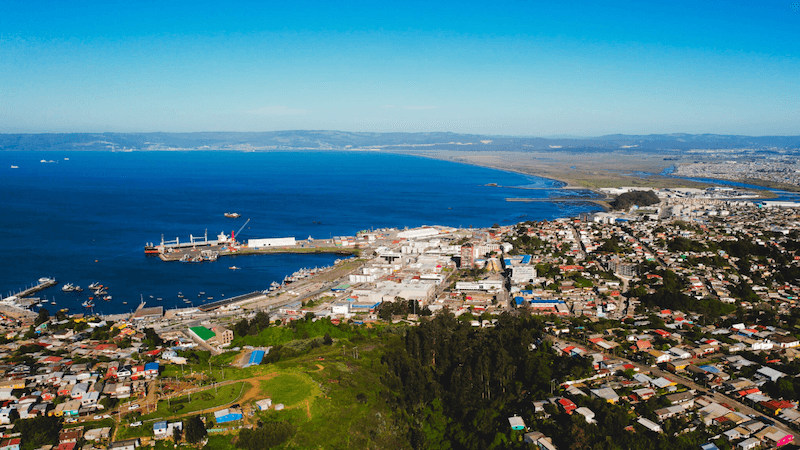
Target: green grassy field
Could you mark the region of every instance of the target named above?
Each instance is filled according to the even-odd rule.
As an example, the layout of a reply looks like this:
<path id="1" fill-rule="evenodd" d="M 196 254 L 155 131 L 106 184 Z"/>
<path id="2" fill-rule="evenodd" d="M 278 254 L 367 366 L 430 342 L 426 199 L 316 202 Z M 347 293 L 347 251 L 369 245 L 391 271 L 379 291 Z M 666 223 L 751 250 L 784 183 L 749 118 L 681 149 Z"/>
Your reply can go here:
<path id="1" fill-rule="evenodd" d="M 148 437 L 153 436 L 153 423 L 148 423 L 138 427 L 132 427 L 125 425 L 121 425 L 116 435 L 116 439 L 119 440 Z"/>
<path id="2" fill-rule="evenodd" d="M 225 366 L 225 378 L 229 380 L 242 380 L 232 385 L 220 388 L 218 394 L 214 395 L 213 387 L 193 396 L 191 402 L 179 403 L 171 402 L 172 406 L 181 405 L 180 409 L 174 412 L 170 411 L 166 401 L 160 401 L 157 410 L 138 419 L 145 423 L 140 427 L 129 427 L 124 419 L 116 439 L 152 436 L 152 423 L 156 420 L 170 420 L 194 411 L 237 403 L 252 405 L 257 399 L 272 398 L 273 404 L 282 403 L 287 407 L 281 411 L 269 410 L 245 417 L 245 423 L 254 424 L 259 420 L 264 422 L 287 420 L 297 429 L 295 435 L 280 448 L 383 448 L 408 449 L 404 431 L 391 418 L 393 413 L 385 401 L 386 395 L 381 393 L 381 378 L 385 371 L 381 361 L 382 351 L 381 342 L 386 342 L 390 333 L 398 332 L 397 328 L 370 329 L 359 327 L 350 329 L 332 345 L 312 348 L 304 355 L 282 359 L 278 362 L 241 369 Z M 236 435 L 232 434 L 210 435 L 207 449 L 233 449 Z M 229 364 L 237 355 L 230 353 L 211 358 L 213 376 L 221 378 L 219 366 Z M 184 376 L 188 377 L 192 370 L 208 372 L 208 362 L 184 366 Z M 163 374 L 167 377 L 181 377 L 180 366 L 167 365 Z M 352 348 L 358 346 L 359 359 L 355 359 Z"/>
<path id="3" fill-rule="evenodd" d="M 404 449 L 408 444 L 402 436 L 404 431 L 396 429 L 393 421 L 389 420 L 391 411 L 380 391 L 382 385 L 380 379 L 384 369 L 380 361 L 381 350 L 373 350 L 369 342 L 359 341 L 359 359 L 354 359 L 348 349 L 352 349 L 354 343 L 346 342 L 344 352 L 339 344 L 317 348 L 306 355 L 269 365 L 280 371 L 280 375 L 262 384 L 262 390 L 272 393 L 273 404 L 283 402 L 288 408 L 280 412 L 272 410 L 258 413 L 258 419 L 265 421 L 287 420 L 297 428 L 296 435 L 281 448 L 385 448 Z M 320 393 L 315 396 L 315 389 Z"/>
<path id="4" fill-rule="evenodd" d="M 295 322 L 293 327 L 287 326 L 272 326 L 262 330 L 258 335 L 250 336 L 236 337 L 231 346 L 243 346 L 247 345 L 256 346 L 272 346 L 285 344 L 294 340 L 321 337 L 328 333 L 333 339 L 349 339 L 359 334 L 361 330 L 357 327 L 352 327 L 345 325 L 335 325 L 327 320 L 320 320 L 313 322 L 308 322 L 304 320 Z"/>
<path id="5" fill-rule="evenodd" d="M 304 374 L 292 373 L 283 373 L 271 379 L 260 382 L 261 393 L 272 398 L 273 404 L 278 403 L 282 403 L 288 407 L 296 406 L 307 399 L 311 400 L 320 395 L 320 390 L 318 386 L 311 378 Z"/>
<path id="6" fill-rule="evenodd" d="M 241 381 L 228 385 L 218 387 L 216 391 L 213 387 L 209 389 L 190 395 L 174 398 L 169 401 L 163 400 L 159 401 L 156 411 L 141 416 L 140 420 L 145 421 L 149 421 L 179 415 L 188 414 L 203 410 L 227 405 L 234 402 L 240 398 L 246 391 L 253 387 L 250 383 Z"/>

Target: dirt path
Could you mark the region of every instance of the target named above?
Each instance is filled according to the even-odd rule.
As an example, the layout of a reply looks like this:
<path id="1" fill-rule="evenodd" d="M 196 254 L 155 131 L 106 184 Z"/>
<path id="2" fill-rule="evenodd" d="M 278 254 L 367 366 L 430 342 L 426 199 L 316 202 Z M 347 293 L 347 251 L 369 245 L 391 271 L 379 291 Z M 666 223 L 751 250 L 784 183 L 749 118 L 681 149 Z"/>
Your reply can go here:
<path id="1" fill-rule="evenodd" d="M 260 382 L 269 380 L 273 378 L 278 375 L 278 372 L 273 372 L 268 374 L 250 378 L 243 380 L 249 382 L 254 386 L 249 390 L 248 390 L 240 400 L 240 402 L 242 405 L 261 396 L 260 386 Z"/>

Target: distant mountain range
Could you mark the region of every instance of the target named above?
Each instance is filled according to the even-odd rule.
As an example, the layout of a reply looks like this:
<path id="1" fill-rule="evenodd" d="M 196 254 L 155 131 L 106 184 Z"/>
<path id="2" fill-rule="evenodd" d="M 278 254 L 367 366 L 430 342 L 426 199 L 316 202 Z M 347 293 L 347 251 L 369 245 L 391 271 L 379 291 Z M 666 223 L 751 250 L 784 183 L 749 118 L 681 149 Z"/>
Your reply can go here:
<path id="1" fill-rule="evenodd" d="M 661 150 L 720 149 L 751 149 L 758 150 L 781 149 L 800 150 L 800 136 L 749 136 L 702 134 L 610 135 L 592 138 L 572 139 L 475 135 L 440 132 L 416 133 L 387 133 L 324 131 L 276 131 L 272 132 L 210 132 L 188 133 L 85 133 L 63 134 L 0 134 L 0 150 L 34 151 L 53 150 L 129 151 L 198 150 L 297 150 L 301 149 L 322 150 L 373 149 L 398 150 L 426 149 L 447 150 L 494 150 L 499 151 L 518 150 L 573 150 L 594 151 L 620 149 Z"/>

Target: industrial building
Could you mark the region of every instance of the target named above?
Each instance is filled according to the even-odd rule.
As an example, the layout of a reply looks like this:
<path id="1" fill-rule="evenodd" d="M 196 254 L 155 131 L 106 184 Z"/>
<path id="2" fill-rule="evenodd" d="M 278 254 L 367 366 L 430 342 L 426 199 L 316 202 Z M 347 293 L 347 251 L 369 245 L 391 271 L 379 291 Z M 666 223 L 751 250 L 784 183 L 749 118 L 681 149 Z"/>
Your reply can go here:
<path id="1" fill-rule="evenodd" d="M 283 247 L 294 246 L 296 245 L 296 241 L 294 237 L 287 237 L 283 238 L 278 238 L 256 239 L 250 239 L 247 244 L 249 248 L 256 249 L 268 248 L 273 247 Z"/>

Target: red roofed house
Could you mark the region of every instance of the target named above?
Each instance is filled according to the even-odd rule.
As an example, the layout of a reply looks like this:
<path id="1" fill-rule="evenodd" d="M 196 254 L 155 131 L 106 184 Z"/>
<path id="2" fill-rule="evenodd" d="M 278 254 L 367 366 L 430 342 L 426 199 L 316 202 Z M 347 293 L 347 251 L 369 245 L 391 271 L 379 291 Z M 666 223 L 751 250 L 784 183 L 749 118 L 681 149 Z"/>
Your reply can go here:
<path id="1" fill-rule="evenodd" d="M 783 409 L 789 409 L 794 408 L 794 404 L 790 401 L 784 400 L 772 400 L 768 401 L 763 401 L 758 403 L 774 415 L 778 415 L 779 412 Z"/>
<path id="2" fill-rule="evenodd" d="M 57 392 L 57 395 L 62 396 L 66 396 L 71 395 L 72 390 L 73 386 L 68 384 L 62 386 L 60 386 Z"/>
<path id="3" fill-rule="evenodd" d="M 571 415 L 576 408 L 577 410 L 577 405 L 569 399 L 562 398 L 557 400 L 557 402 L 559 405 L 566 413 Z"/>
<path id="4" fill-rule="evenodd" d="M 738 391 L 737 394 L 740 397 L 744 397 L 751 394 L 757 394 L 761 393 L 761 392 L 759 388 L 750 388 L 752 389 L 747 389 Z"/>

